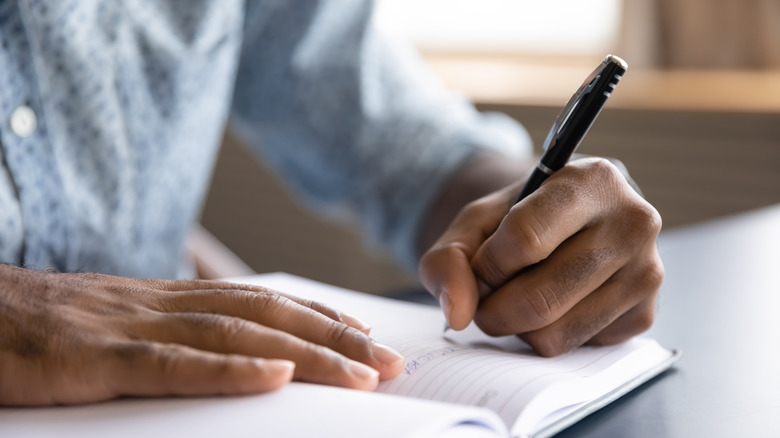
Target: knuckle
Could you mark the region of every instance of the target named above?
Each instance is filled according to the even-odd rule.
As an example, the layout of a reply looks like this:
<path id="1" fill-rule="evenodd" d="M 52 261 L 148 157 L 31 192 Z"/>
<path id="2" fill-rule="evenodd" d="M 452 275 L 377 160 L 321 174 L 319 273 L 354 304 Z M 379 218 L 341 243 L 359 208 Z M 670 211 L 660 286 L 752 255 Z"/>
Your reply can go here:
<path id="1" fill-rule="evenodd" d="M 436 263 L 438 267 L 443 261 L 445 263 L 456 258 L 461 257 L 463 253 L 463 249 L 459 244 L 454 243 L 445 246 L 441 248 L 434 253 L 430 259 L 432 263 Z"/>
<path id="2" fill-rule="evenodd" d="M 243 337 L 248 330 L 248 321 L 239 318 L 231 317 L 219 317 L 215 315 L 214 322 L 221 338 L 228 341 L 234 341 Z"/>
<path id="3" fill-rule="evenodd" d="M 325 346 L 330 347 L 336 351 L 347 353 L 351 356 L 362 357 L 370 357 L 372 340 L 368 336 L 356 329 L 340 322 L 332 321 L 325 330 Z"/>
<path id="4" fill-rule="evenodd" d="M 608 326 L 591 338 L 588 342 L 595 345 L 611 345 L 623 342 L 650 329 L 654 323 L 655 315 L 655 298 L 644 301 L 621 316 Z"/>
<path id="5" fill-rule="evenodd" d="M 634 225 L 634 229 L 638 232 L 643 232 L 654 236 L 658 234 L 662 227 L 662 220 L 660 215 L 656 209 L 649 203 L 643 200 L 643 202 L 638 202 L 627 212 L 630 222 Z"/>
<path id="6" fill-rule="evenodd" d="M 183 324 L 182 328 L 191 336 L 196 334 L 212 342 L 216 342 L 221 348 L 228 349 L 232 348 L 243 339 L 253 323 L 249 321 L 236 317 L 213 313 L 189 313 L 185 314 L 172 314 L 168 317 L 173 324 Z"/>
<path id="7" fill-rule="evenodd" d="M 587 168 L 587 173 L 594 178 L 603 181 L 616 181 L 624 179 L 622 175 L 615 165 L 606 158 L 596 157 L 588 161 Z"/>
<path id="8" fill-rule="evenodd" d="M 630 248 L 634 249 L 645 246 L 653 242 L 660 232 L 662 225 L 661 216 L 654 207 L 644 200 L 640 200 L 622 209 L 618 217 L 622 225 L 617 228 L 619 238 L 626 249 Z"/>
<path id="9" fill-rule="evenodd" d="M 622 184 L 625 180 L 619 169 L 608 159 L 599 157 L 589 157 L 570 162 L 565 168 L 566 172 L 561 175 L 571 179 L 589 184 L 614 186 L 616 184 Z M 571 186 L 571 181 L 563 183 Z"/>
<path id="10" fill-rule="evenodd" d="M 602 201 L 608 203 L 613 203 L 616 198 L 614 197 L 615 189 L 622 193 L 621 188 L 625 188 L 629 189 L 632 196 L 636 194 L 619 168 L 609 160 L 604 158 L 591 158 L 584 161 L 583 166 L 576 169 L 579 173 L 577 177 L 587 185 L 599 188 L 591 193 L 596 196 L 600 196 Z"/>
<path id="11" fill-rule="evenodd" d="M 650 329 L 655 321 L 656 307 L 656 295 L 645 300 L 631 310 L 630 311 L 630 327 L 627 331 L 631 337 L 644 332 Z"/>
<path id="12" fill-rule="evenodd" d="M 181 316 L 173 314 L 169 317 L 175 320 L 176 319 L 184 319 L 187 325 L 194 329 L 201 331 L 202 330 L 206 330 L 207 332 L 211 332 L 216 329 L 222 331 L 225 317 L 217 314 L 209 313 L 188 313 Z"/>
<path id="13" fill-rule="evenodd" d="M 650 264 L 644 269 L 642 271 L 637 283 L 645 287 L 643 289 L 651 291 L 654 293 L 659 289 L 663 281 L 665 274 L 663 264 L 659 261 Z"/>
<path id="14" fill-rule="evenodd" d="M 184 369 L 190 367 L 193 363 L 190 348 L 182 345 L 157 345 L 153 354 L 154 359 L 153 364 L 157 369 L 160 382 L 157 382 L 161 388 L 165 388 L 165 392 L 172 392 L 177 393 L 182 391 L 174 389 L 175 385 L 172 382 L 180 381 L 182 376 L 185 375 Z M 230 372 L 230 364 L 226 356 L 215 356 L 206 363 L 196 360 L 194 362 L 198 363 L 202 366 L 201 371 L 207 373 L 209 379 L 219 380 Z"/>
<path id="15" fill-rule="evenodd" d="M 330 344 L 340 344 L 347 341 L 352 337 L 350 331 L 351 333 L 350 327 L 345 324 L 338 322 L 334 321 L 329 323 L 327 328 L 325 332 L 325 337 Z"/>
<path id="16" fill-rule="evenodd" d="M 535 289 L 524 295 L 527 305 L 522 306 L 524 315 L 534 328 L 539 328 L 547 326 L 556 320 L 560 309 L 562 308 L 562 303 L 560 297 L 560 293 L 551 282 Z"/>
<path id="17" fill-rule="evenodd" d="M 176 345 L 164 345 L 151 341 L 143 341 L 139 340 L 127 343 L 119 343 L 111 346 L 107 351 L 116 362 L 118 368 L 124 370 L 127 375 L 136 375 L 140 373 L 149 376 L 153 376 L 157 380 L 152 383 L 156 386 L 164 385 L 171 379 L 178 375 L 181 363 L 181 350 L 184 348 Z"/>
<path id="18" fill-rule="evenodd" d="M 248 292 L 242 295 L 248 302 L 250 308 L 258 309 L 259 312 L 271 315 L 276 315 L 284 313 L 293 303 L 293 301 L 282 295 L 269 291 L 264 291 L 260 292 Z"/>
<path id="19" fill-rule="evenodd" d="M 661 216 L 653 206 L 630 189 L 631 196 L 627 197 L 619 215 L 623 221 L 630 225 L 629 232 L 641 235 L 656 235 L 660 232 L 662 224 Z M 582 160 L 584 165 L 575 167 L 574 172 L 580 172 L 583 178 L 588 178 L 602 187 L 615 187 L 627 185 L 626 178 L 614 164 L 605 158 L 592 158 L 594 159 Z"/>
<path id="20" fill-rule="evenodd" d="M 164 378 L 177 375 L 181 364 L 180 355 L 175 353 L 179 350 L 174 346 L 166 348 L 162 348 L 159 346 L 154 346 L 151 352 L 156 368 L 160 371 L 160 375 Z"/>
<path id="21" fill-rule="evenodd" d="M 549 254 L 549 249 L 545 243 L 545 236 L 550 232 L 550 226 L 534 215 L 530 215 L 524 220 L 516 219 L 509 221 L 505 221 L 506 231 L 508 238 L 508 242 L 513 246 L 515 251 L 520 254 L 524 254 L 529 259 L 531 264 L 541 261 Z"/>
<path id="22" fill-rule="evenodd" d="M 475 315 L 474 320 L 478 327 L 489 336 L 502 336 L 521 333 L 526 333 L 547 327 L 558 319 L 562 305 L 557 296 L 557 292 L 547 286 L 537 289 L 527 289 L 520 292 L 514 300 L 489 308 L 480 307 Z"/>
<path id="23" fill-rule="evenodd" d="M 609 159 L 598 157 L 590 157 L 590 158 L 578 160 L 571 167 L 572 176 L 576 179 L 601 186 L 615 187 L 626 183 L 626 179 L 617 167 Z"/>
<path id="24" fill-rule="evenodd" d="M 159 346 L 155 343 L 151 341 L 144 341 L 140 340 L 127 343 L 106 344 L 103 350 L 108 354 L 121 363 L 132 365 L 144 359 L 155 355 Z"/>
<path id="25" fill-rule="evenodd" d="M 332 307 L 317 301 L 307 301 L 303 304 L 307 307 L 311 309 L 332 319 L 339 321 L 341 320 L 341 312 L 337 310 Z"/>
<path id="26" fill-rule="evenodd" d="M 475 265 L 475 269 L 477 276 L 492 288 L 500 286 L 506 279 L 508 275 L 501 267 L 501 261 L 497 259 L 497 254 L 493 251 L 484 251 L 481 258 L 479 259 L 479 263 Z"/>
<path id="27" fill-rule="evenodd" d="M 650 329 L 654 322 L 655 316 L 655 312 L 653 306 L 648 306 L 648 307 L 637 312 L 633 319 L 633 333 L 629 333 L 632 336 L 642 333 Z"/>
<path id="28" fill-rule="evenodd" d="M 588 343 L 596 345 L 611 345 L 623 342 L 650 329 L 654 322 L 655 313 L 653 307 L 640 309 L 633 309 L 630 315 L 624 315 L 618 325 L 608 327 L 593 337 Z"/>

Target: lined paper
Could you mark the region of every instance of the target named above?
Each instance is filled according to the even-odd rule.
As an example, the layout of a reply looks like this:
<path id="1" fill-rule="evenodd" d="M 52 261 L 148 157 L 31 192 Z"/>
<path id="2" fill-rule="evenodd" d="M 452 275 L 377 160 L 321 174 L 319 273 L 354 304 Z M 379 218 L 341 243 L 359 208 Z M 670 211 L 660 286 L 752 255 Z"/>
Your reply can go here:
<path id="1" fill-rule="evenodd" d="M 540 423 L 548 424 L 563 416 L 581 403 L 595 399 L 615 389 L 648 364 L 662 362 L 673 355 L 652 339 L 638 338 L 616 346 L 600 347 L 581 347 L 567 354 L 552 358 L 537 356 L 530 347 L 515 336 L 491 338 L 472 325 L 462 332 L 442 331 L 445 321 L 438 308 L 369 296 L 284 274 L 263 275 L 263 285 L 328 303 L 373 325 L 371 336 L 378 341 L 394 347 L 407 357 L 405 367 L 400 377 L 379 384 L 377 392 L 487 408 L 497 413 L 511 431 L 513 436 L 524 436 Z M 593 377 L 609 368 L 609 373 Z M 550 411 L 555 413 L 545 420 Z"/>

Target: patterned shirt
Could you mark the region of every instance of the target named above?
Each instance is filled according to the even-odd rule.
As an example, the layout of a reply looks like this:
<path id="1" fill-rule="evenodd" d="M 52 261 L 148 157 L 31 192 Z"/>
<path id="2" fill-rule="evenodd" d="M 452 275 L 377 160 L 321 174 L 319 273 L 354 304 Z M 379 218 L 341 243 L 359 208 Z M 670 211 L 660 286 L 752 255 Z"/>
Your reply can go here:
<path id="1" fill-rule="evenodd" d="M 176 278 L 192 275 L 184 253 L 184 242 L 200 211 L 221 138 L 227 121 L 258 157 L 277 169 L 311 205 L 345 213 L 360 221 L 370 241 L 386 245 L 408 266 L 415 262 L 414 244 L 422 216 L 449 176 L 466 157 L 488 147 L 516 154 L 530 154 L 529 136 L 518 125 L 499 115 L 480 115 L 464 100 L 442 88 L 411 50 L 384 37 L 372 24 L 373 3 L 361 0 L 0 0 L 0 262 L 63 271 L 88 271 L 140 277 Z"/>

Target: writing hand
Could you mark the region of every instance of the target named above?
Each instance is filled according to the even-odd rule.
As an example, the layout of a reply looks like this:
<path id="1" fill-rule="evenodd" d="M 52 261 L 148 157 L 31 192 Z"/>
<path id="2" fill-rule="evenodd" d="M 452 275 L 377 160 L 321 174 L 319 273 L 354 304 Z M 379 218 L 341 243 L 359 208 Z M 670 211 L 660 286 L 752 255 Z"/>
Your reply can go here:
<path id="1" fill-rule="evenodd" d="M 402 356 L 388 348 L 372 341 L 365 323 L 325 306 L 262 288 L 221 282 L 140 280 L 93 274 L 55 274 L 2 265 L 0 272 L 0 405 L 30 405 L 84 403 L 125 396 L 200 395 L 253 393 L 276 389 L 292 379 L 369 390 L 374 389 L 380 379 L 395 377 L 403 367 Z"/>
<path id="2" fill-rule="evenodd" d="M 523 184 L 513 185 L 471 203 L 465 207 L 435 244 L 424 254 L 420 266 L 421 279 L 426 288 L 438 298 L 452 329 L 464 329 L 473 319 L 482 330 L 491 335 L 518 334 L 541 355 L 550 356 L 561 354 L 585 343 L 606 344 L 621 342 L 649 328 L 654 318 L 656 294 L 663 277 L 663 269 L 655 242 L 661 226 L 660 217 L 654 208 L 637 194 L 616 167 L 604 159 L 583 159 L 572 162 L 551 176 L 538 190 L 516 205 L 511 206 Z"/>

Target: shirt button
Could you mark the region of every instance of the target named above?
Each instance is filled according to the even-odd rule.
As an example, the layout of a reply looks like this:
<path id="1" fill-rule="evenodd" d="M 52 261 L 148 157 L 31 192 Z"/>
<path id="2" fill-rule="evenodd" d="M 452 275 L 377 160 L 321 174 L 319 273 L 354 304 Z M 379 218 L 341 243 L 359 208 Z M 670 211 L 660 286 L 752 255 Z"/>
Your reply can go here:
<path id="1" fill-rule="evenodd" d="M 12 131 L 19 137 L 28 137 L 37 129 L 37 118 L 33 110 L 27 106 L 20 106 L 13 111 L 10 120 L 10 126 Z"/>

